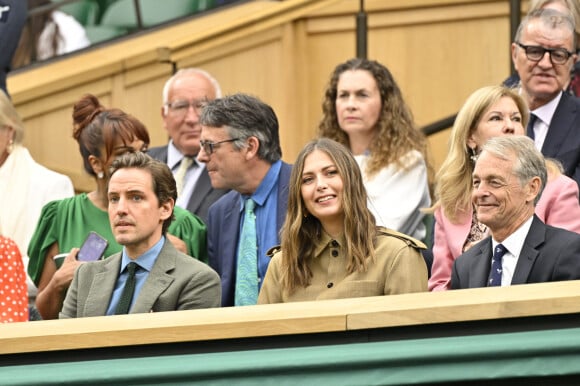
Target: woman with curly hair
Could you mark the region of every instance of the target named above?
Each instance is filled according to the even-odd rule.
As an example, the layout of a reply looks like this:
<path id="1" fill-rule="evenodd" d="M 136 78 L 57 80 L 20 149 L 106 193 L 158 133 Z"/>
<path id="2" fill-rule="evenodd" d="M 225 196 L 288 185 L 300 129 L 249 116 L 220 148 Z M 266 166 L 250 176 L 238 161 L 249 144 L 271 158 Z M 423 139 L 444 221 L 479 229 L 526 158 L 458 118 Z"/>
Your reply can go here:
<path id="1" fill-rule="evenodd" d="M 429 280 L 429 290 L 434 291 L 449 289 L 453 263 L 457 257 L 488 235 L 487 227 L 478 221 L 471 197 L 473 187 L 472 176 L 476 160 L 482 147 L 490 138 L 506 135 L 523 135 L 529 116 L 527 105 L 517 91 L 501 86 L 488 86 L 477 90 L 468 97 L 458 114 L 450 134 L 450 142 L 447 156 L 437 173 L 435 194 L 437 201 L 433 208 L 435 217 L 432 275 Z M 555 161 L 548 159 L 546 163 L 548 171 L 548 181 L 535 208 L 536 215 L 547 224 L 580 233 L 580 206 L 578 202 L 578 187 L 574 180 L 562 174 L 559 164 Z"/>
<path id="2" fill-rule="evenodd" d="M 76 260 L 78 249 L 91 231 L 95 231 L 109 241 L 103 257 L 107 257 L 122 250 L 122 246 L 116 242 L 111 229 L 107 210 L 108 204 L 107 186 L 109 179 L 109 168 L 115 158 L 128 152 L 145 151 L 149 143 L 149 135 L 145 126 L 134 117 L 118 109 L 106 109 L 94 95 L 86 94 L 73 106 L 73 136 L 78 143 L 85 171 L 95 179 L 96 189 L 88 193 L 82 193 L 70 198 L 50 202 L 43 207 L 41 215 L 28 249 L 29 258 L 28 273 L 38 288 L 36 305 L 43 319 L 56 319 L 62 307 L 65 296 L 76 269 L 81 262 Z M 175 217 L 168 229 L 168 239 L 180 250 L 203 261 L 207 261 L 206 235 L 206 226 L 199 218 L 184 209 L 174 208 Z M 62 259 L 55 260 L 56 255 L 67 255 Z"/>
<path id="3" fill-rule="evenodd" d="M 404 234 L 376 226 L 374 217 L 367 205 L 367 195 L 363 185 L 361 172 L 349 150 L 341 144 L 324 137 L 307 144 L 298 156 L 290 176 L 287 217 L 281 231 L 281 248 L 274 248 L 271 252 L 273 256 L 268 268 L 258 299 L 259 304 L 386 295 L 427 291 L 427 268 L 420 252 L 425 246 L 420 242 Z"/>
<path id="4" fill-rule="evenodd" d="M 428 168 L 425 161 L 426 153 L 426 138 L 415 126 L 412 114 L 404 100 L 401 92 L 392 75 L 386 67 L 375 61 L 363 59 L 351 59 L 337 66 L 331 76 L 329 84 L 326 90 L 323 105 L 323 117 L 319 125 L 319 136 L 332 139 L 348 147 L 354 156 L 363 174 L 363 181 L 369 197 L 368 205 L 378 224 L 412 236 L 418 239 L 422 239 L 427 236 L 420 208 L 431 206 L 428 179 Z"/>

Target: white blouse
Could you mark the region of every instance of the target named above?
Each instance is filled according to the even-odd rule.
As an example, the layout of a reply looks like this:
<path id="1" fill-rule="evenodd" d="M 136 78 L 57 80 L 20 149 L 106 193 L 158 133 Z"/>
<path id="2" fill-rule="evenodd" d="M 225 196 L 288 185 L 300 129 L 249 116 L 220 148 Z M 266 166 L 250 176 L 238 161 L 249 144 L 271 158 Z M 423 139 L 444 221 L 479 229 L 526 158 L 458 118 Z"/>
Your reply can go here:
<path id="1" fill-rule="evenodd" d="M 413 150 L 403 156 L 403 163 L 407 168 L 399 169 L 394 163 L 386 166 L 370 178 L 366 174 L 366 165 L 370 156 L 366 154 L 354 156 L 363 174 L 363 180 L 368 196 L 368 207 L 376 218 L 377 225 L 383 226 L 411 236 L 422 241 L 426 235 L 426 230 L 422 221 L 424 216 L 419 209 L 429 207 L 431 202 L 428 184 L 427 169 L 425 162 L 420 152 Z"/>

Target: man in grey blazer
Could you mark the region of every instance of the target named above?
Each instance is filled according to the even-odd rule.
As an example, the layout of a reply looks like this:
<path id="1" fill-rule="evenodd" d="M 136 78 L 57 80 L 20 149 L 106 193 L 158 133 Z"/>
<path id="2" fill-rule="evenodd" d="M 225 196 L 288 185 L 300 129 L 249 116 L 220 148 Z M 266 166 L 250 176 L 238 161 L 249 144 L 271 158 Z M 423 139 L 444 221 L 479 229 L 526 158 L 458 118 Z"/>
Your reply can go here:
<path id="1" fill-rule="evenodd" d="M 489 286 L 507 286 L 517 284 L 571 280 L 580 279 L 580 235 L 566 230 L 545 225 L 534 213 L 534 208 L 547 181 L 547 173 L 544 158 L 530 138 L 523 136 L 505 136 L 491 139 L 486 143 L 476 163 L 473 175 L 473 192 L 472 196 L 478 220 L 487 227 L 491 235 L 469 249 L 455 260 L 452 271 L 451 289 L 473 288 Z"/>
<path id="2" fill-rule="evenodd" d="M 130 313 L 143 313 L 218 307 L 221 299 L 221 286 L 217 273 L 205 264 L 176 250 L 166 239 L 165 234 L 172 220 L 176 189 L 175 181 L 167 165 L 140 152 L 124 154 L 112 163 L 108 188 L 109 205 L 108 210 L 112 230 L 116 241 L 123 246 L 123 251 L 104 260 L 80 264 L 66 296 L 59 318 L 70 318 Z M 123 310 L 119 310 L 125 299 L 128 306 Z"/>
<path id="3" fill-rule="evenodd" d="M 196 159 L 200 149 L 200 138 L 201 130 L 199 119 L 202 107 L 208 101 L 221 97 L 221 90 L 218 82 L 208 72 L 195 68 L 186 68 L 180 70 L 166 82 L 163 91 L 163 104 L 161 111 L 164 127 L 171 139 L 167 145 L 151 148 L 148 152 L 152 157 L 168 164 L 178 182 L 178 196 L 176 205 L 185 209 L 198 216 L 207 224 L 208 208 L 229 190 L 225 189 L 213 189 L 205 164 Z M 180 168 L 185 157 L 189 157 L 191 163 L 180 176 Z"/>

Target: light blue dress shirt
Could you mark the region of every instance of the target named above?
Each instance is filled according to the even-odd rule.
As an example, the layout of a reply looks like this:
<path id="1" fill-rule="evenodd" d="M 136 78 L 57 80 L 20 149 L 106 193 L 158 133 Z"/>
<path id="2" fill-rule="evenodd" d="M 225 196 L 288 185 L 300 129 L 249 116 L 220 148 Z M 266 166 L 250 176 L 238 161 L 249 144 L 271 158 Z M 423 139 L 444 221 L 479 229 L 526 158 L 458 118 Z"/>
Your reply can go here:
<path id="1" fill-rule="evenodd" d="M 278 183 L 282 161 L 276 161 L 270 168 L 268 172 L 257 189 L 251 197 L 256 203 L 254 210 L 256 217 L 256 227 L 258 251 L 258 263 L 259 289 L 266 273 L 270 259 L 266 254 L 267 251 L 280 243 L 277 224 L 278 192 Z M 241 233 L 241 228 L 244 221 L 244 201 L 250 197 L 242 195 L 240 202 L 240 208 L 241 214 L 239 235 Z"/>
<path id="2" fill-rule="evenodd" d="M 135 291 L 131 303 L 129 310 L 133 307 L 138 296 L 166 240 L 163 235 L 160 240 L 151 248 L 135 260 L 138 266 L 135 273 L 136 281 Z M 132 260 L 127 256 L 125 247 L 123 247 L 122 254 L 122 258 L 119 275 L 116 282 L 115 286 L 107 311 L 106 315 L 114 315 L 117 306 L 128 278 L 128 272 L 126 269 L 127 266 Z"/>

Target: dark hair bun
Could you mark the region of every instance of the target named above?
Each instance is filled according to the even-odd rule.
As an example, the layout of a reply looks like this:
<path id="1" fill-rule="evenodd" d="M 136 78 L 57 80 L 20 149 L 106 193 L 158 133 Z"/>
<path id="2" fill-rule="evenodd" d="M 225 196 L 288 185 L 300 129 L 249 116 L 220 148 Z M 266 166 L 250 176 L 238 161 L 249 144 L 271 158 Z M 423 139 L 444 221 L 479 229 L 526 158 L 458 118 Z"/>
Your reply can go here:
<path id="1" fill-rule="evenodd" d="M 78 141 L 84 128 L 88 126 L 99 113 L 105 110 L 105 109 L 100 103 L 97 97 L 91 94 L 86 94 L 74 105 L 72 114 L 73 120 L 73 137 Z"/>

